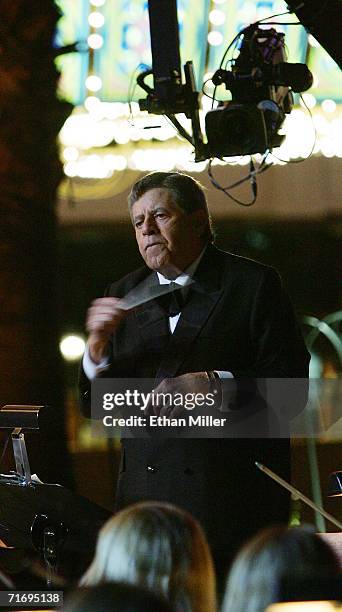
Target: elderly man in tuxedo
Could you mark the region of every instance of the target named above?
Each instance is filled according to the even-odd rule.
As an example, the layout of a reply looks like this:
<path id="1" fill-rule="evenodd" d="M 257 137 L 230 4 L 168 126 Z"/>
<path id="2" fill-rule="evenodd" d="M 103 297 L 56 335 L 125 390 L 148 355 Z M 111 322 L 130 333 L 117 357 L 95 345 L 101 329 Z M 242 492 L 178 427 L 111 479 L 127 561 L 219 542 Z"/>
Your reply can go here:
<path id="1" fill-rule="evenodd" d="M 80 388 L 84 414 L 89 416 L 90 382 L 95 376 L 156 379 L 159 390 L 208 393 L 227 379 L 264 378 L 307 378 L 309 359 L 293 311 L 278 274 L 272 267 L 219 250 L 214 246 L 206 198 L 200 184 L 189 176 L 179 173 L 154 172 L 144 177 L 133 185 L 129 198 L 130 213 L 138 246 L 145 265 L 110 286 L 105 297 L 95 300 L 88 311 L 87 324 L 89 339 L 81 373 Z M 174 503 L 191 512 L 203 525 L 217 560 L 228 560 L 244 540 L 260 528 L 274 522 L 287 522 L 289 510 L 289 497 L 280 487 L 255 468 L 255 460 L 264 463 L 286 479 L 290 480 L 290 452 L 288 439 L 212 439 L 156 438 L 122 440 L 122 453 L 117 495 L 117 508 L 142 500 L 159 500 Z M 129 311 L 121 309 L 125 295 L 145 279 L 161 284 L 173 282 L 183 287 L 177 293 L 179 298 L 168 312 L 162 299 L 153 299 Z"/>

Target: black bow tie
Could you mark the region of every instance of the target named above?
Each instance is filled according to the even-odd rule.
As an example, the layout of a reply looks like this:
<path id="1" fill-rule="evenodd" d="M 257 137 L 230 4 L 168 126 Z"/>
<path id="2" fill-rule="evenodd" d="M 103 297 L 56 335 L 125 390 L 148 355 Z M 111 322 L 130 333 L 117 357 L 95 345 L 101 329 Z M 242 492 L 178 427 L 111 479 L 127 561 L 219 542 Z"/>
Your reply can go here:
<path id="1" fill-rule="evenodd" d="M 174 287 L 174 290 L 158 298 L 159 303 L 166 312 L 169 317 L 177 316 L 181 311 L 183 307 L 185 302 L 184 298 L 182 294 L 181 286 L 176 283 L 172 281 L 169 286 L 170 288 Z"/>

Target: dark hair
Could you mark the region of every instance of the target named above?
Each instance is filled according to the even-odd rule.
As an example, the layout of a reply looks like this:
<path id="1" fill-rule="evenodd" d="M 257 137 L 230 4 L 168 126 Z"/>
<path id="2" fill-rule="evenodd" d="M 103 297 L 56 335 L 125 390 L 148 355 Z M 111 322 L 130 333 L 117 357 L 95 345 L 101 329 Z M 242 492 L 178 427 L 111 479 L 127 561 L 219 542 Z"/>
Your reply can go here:
<path id="1" fill-rule="evenodd" d="M 164 598 L 141 587 L 124 583 L 117 583 L 104 583 L 91 587 L 83 587 L 76 590 L 69 595 L 63 608 L 65 612 L 98 612 L 151 612 L 172 612 L 171 606 Z"/>
<path id="2" fill-rule="evenodd" d="M 272 603 L 277 603 L 277 594 L 282 581 L 294 579 L 298 580 L 316 577 L 327 577 L 335 575 L 339 572 L 339 563 L 331 547 L 309 526 L 289 528 L 281 526 L 264 529 L 248 542 L 240 551 L 233 564 L 228 577 L 222 612 L 262 612 Z"/>
<path id="3" fill-rule="evenodd" d="M 128 203 L 130 212 L 134 203 L 144 195 L 147 191 L 158 188 L 162 189 L 166 189 L 171 193 L 173 201 L 185 212 L 189 214 L 197 210 L 203 210 L 207 213 L 208 223 L 208 229 L 206 237 L 211 241 L 213 240 L 213 234 L 207 202 L 203 186 L 196 180 L 190 176 L 179 172 L 153 172 L 146 175 L 134 183 L 128 198 Z"/>

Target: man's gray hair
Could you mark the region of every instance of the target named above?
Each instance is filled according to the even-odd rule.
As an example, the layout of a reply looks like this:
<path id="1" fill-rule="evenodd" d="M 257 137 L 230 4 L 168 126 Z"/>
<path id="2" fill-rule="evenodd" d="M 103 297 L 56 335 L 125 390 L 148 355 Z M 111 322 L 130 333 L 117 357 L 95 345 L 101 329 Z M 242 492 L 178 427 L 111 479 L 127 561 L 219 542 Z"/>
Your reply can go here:
<path id="1" fill-rule="evenodd" d="M 167 189 L 171 194 L 173 202 L 179 206 L 182 210 L 188 214 L 200 209 L 204 210 L 207 214 L 208 220 L 208 227 L 205 236 L 211 242 L 214 238 L 211 221 L 206 198 L 203 186 L 196 180 L 190 176 L 179 172 L 153 172 L 146 175 L 134 183 L 128 198 L 128 202 L 130 213 L 134 203 L 144 195 L 148 191 L 154 189 Z"/>

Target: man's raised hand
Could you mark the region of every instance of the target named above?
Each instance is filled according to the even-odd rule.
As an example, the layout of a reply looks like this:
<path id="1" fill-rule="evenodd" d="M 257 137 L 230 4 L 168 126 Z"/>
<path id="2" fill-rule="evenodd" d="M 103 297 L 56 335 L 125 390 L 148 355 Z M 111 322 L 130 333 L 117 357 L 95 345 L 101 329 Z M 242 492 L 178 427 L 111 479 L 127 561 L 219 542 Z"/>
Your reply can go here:
<path id="1" fill-rule="evenodd" d="M 120 307 L 122 300 L 115 297 L 103 297 L 93 301 L 87 312 L 86 324 L 86 328 L 89 334 L 88 343 L 89 353 L 91 358 L 94 363 L 100 363 L 102 359 L 106 357 L 108 341 L 112 333 L 115 333 L 122 320 L 127 316 L 128 312 Z"/>

